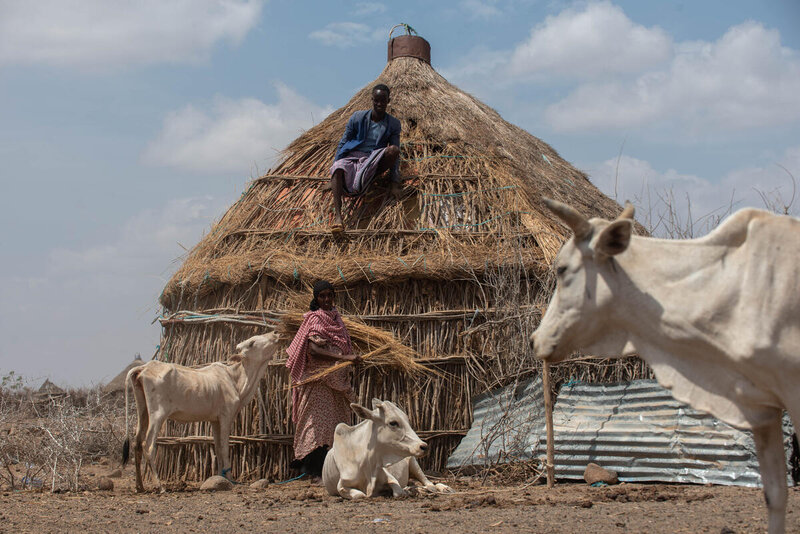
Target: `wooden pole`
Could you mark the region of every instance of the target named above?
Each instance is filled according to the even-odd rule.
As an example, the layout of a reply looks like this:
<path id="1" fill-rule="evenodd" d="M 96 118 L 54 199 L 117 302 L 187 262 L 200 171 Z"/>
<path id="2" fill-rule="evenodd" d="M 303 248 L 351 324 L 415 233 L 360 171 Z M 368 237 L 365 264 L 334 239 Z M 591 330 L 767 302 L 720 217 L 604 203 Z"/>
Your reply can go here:
<path id="1" fill-rule="evenodd" d="M 548 488 L 554 487 L 554 446 L 553 423 L 553 416 L 550 383 L 550 371 L 548 362 L 544 360 L 543 364 L 542 375 L 544 402 L 545 408 L 547 445 L 546 452 L 546 470 L 547 484 Z"/>

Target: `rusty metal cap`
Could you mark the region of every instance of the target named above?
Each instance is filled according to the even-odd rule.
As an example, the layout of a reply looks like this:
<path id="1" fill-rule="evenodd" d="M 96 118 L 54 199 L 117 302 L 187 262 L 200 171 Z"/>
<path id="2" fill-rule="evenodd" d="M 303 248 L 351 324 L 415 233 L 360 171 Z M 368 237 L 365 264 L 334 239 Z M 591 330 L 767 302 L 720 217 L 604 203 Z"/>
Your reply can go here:
<path id="1" fill-rule="evenodd" d="M 429 64 L 431 61 L 431 47 L 427 40 L 421 37 L 414 35 L 403 35 L 390 39 L 388 43 L 388 57 L 387 62 L 391 62 L 394 59 L 400 57 L 414 57 L 422 60 Z"/>

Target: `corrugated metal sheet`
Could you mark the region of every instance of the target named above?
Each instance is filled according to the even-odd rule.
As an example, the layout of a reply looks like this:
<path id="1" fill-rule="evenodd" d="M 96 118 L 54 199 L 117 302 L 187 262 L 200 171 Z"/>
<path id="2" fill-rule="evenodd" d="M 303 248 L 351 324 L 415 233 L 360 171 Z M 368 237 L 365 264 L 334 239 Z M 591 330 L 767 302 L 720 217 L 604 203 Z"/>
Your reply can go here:
<path id="1" fill-rule="evenodd" d="M 562 387 L 554 407 L 555 461 L 557 478 L 582 479 L 586 463 L 593 462 L 618 472 L 621 480 L 631 482 L 653 481 L 703 483 L 749 486 L 761 485 L 752 434 L 735 429 L 711 416 L 676 401 L 669 392 L 652 380 L 641 380 L 612 385 L 578 383 Z M 524 389 L 533 393 L 530 398 L 519 396 L 509 412 L 514 416 L 505 418 L 510 424 L 523 418 L 522 411 L 529 411 L 525 429 L 506 428 L 514 443 L 523 443 L 528 457 L 545 455 L 545 446 L 541 382 Z M 481 436 L 474 429 L 488 426 L 481 420 L 484 413 L 493 417 L 490 421 L 500 420 L 501 407 L 491 405 L 491 398 L 504 398 L 507 406 L 515 397 L 507 389 L 481 398 L 481 414 L 476 409 L 474 425 L 465 439 L 478 440 Z M 447 465 L 453 466 L 506 461 L 501 454 L 491 454 L 496 448 L 488 447 L 489 454 L 472 458 L 464 454 L 460 445 Z M 480 444 L 468 443 L 467 447 L 479 451 L 483 448 Z M 784 424 L 788 444 L 791 434 L 791 426 Z"/>
<path id="2" fill-rule="evenodd" d="M 479 395 L 473 398 L 473 425 L 448 460 L 447 468 L 457 469 L 462 466 L 477 465 L 486 466 L 504 462 L 525 460 L 538 456 L 539 437 L 544 435 L 544 415 L 542 380 L 537 378 Z"/>

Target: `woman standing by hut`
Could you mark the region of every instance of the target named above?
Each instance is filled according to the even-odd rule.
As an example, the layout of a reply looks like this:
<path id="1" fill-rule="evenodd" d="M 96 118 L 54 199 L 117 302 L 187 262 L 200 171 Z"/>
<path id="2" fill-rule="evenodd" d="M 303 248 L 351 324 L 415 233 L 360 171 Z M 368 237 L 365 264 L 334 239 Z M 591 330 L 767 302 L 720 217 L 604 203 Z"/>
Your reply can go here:
<path id="1" fill-rule="evenodd" d="M 332 445 L 335 427 L 341 422 L 350 423 L 351 411 L 349 404 L 352 400 L 351 368 L 344 368 L 319 379 L 292 387 L 292 419 L 295 424 L 294 447 L 294 460 L 290 466 L 312 476 L 321 476 L 322 467 L 327 450 Z M 289 357 L 286 364 L 289 369 L 292 383 L 298 384 L 340 361 L 359 361 L 359 357 L 354 354 L 350 337 L 340 315 L 334 306 L 334 288 L 328 281 L 317 281 L 313 287 L 313 299 L 301 325 L 287 351 Z"/>

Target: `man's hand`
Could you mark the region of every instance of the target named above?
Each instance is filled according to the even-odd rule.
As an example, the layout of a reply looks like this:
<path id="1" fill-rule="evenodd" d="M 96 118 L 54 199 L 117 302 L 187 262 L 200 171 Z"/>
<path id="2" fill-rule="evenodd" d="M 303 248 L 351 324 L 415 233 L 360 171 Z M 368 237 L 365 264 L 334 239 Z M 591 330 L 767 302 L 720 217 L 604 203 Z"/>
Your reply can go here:
<path id="1" fill-rule="evenodd" d="M 403 188 L 401 184 L 396 182 L 392 182 L 390 187 L 390 191 L 392 195 L 396 200 L 400 199 L 402 194 Z"/>

